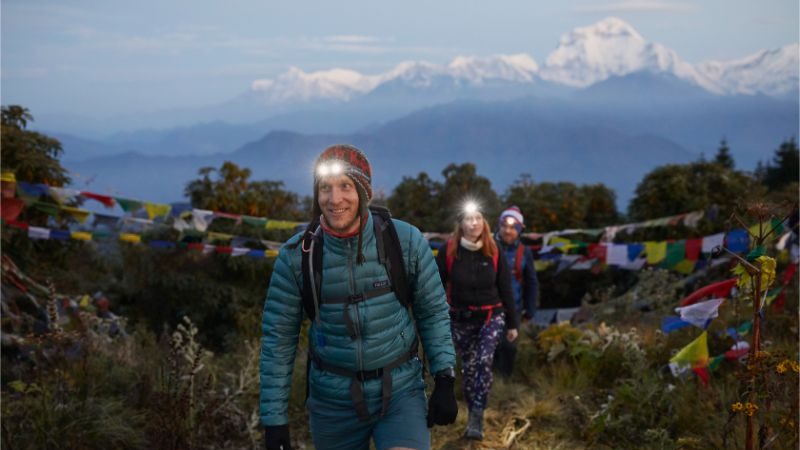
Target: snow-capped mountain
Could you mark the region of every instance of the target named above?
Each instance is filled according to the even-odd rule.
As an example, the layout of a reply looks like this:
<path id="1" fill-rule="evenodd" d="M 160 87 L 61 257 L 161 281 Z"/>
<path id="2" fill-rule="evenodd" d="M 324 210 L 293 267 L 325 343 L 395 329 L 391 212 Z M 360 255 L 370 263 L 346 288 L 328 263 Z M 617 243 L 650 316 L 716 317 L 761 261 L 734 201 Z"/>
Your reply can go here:
<path id="1" fill-rule="evenodd" d="M 288 72 L 279 76 L 275 79 L 260 79 L 252 82 L 250 92 L 259 97 L 268 103 L 279 103 L 295 101 L 302 102 L 319 99 L 326 99 L 346 101 L 351 99 L 354 95 L 366 93 L 375 88 L 380 81 L 380 76 L 367 76 L 353 70 L 341 69 L 334 69 L 309 73 L 295 67 L 291 67 Z"/>
<path id="2" fill-rule="evenodd" d="M 649 42 L 624 20 L 610 17 L 589 26 L 577 28 L 562 36 L 556 49 L 550 53 L 542 67 L 528 54 L 498 55 L 483 58 L 460 56 L 445 64 L 416 61 L 403 62 L 383 73 L 367 75 L 349 69 L 335 69 L 307 73 L 296 67 L 273 79 L 260 79 L 253 82 L 247 95 L 267 104 L 305 103 L 317 100 L 346 102 L 371 92 L 383 85 L 402 85 L 409 88 L 432 89 L 443 86 L 477 88 L 495 83 L 529 85 L 541 80 L 575 88 L 584 88 L 613 77 L 621 77 L 640 72 L 671 75 L 714 94 L 723 95 L 743 94 L 748 95 L 760 93 L 773 96 L 784 96 L 798 90 L 798 44 L 791 44 L 777 50 L 765 50 L 747 57 L 730 61 L 713 61 L 695 65 L 686 62 L 673 50 L 661 44 Z"/>
<path id="3" fill-rule="evenodd" d="M 710 61 L 698 65 L 698 70 L 715 83 L 727 94 L 752 94 L 761 93 L 772 96 L 781 96 L 798 92 L 799 79 L 798 73 L 800 45 L 796 43 L 787 45 L 777 50 L 764 50 L 740 59 L 729 61 Z"/>
<path id="4" fill-rule="evenodd" d="M 412 87 L 421 88 L 433 86 L 434 80 L 444 77 L 449 78 L 456 84 L 471 86 L 479 86 L 489 82 L 498 81 L 516 83 L 533 83 L 539 65 L 527 54 L 497 55 L 488 58 L 466 57 L 457 57 L 448 64 L 439 65 L 428 62 L 407 61 L 403 62 L 386 72 L 376 75 L 365 75 L 355 71 L 344 69 L 337 69 L 307 73 L 295 67 L 274 79 L 258 79 L 251 83 L 250 93 L 271 104 L 296 101 L 305 102 L 313 100 L 331 100 L 348 101 L 358 95 L 367 93 L 384 83 L 399 82 Z"/>
<path id="5" fill-rule="evenodd" d="M 487 81 L 492 81 L 496 80 L 525 83 L 533 82 L 535 75 L 539 69 L 538 64 L 528 55 L 522 54 L 514 55 L 500 55 L 489 58 L 461 57 L 455 58 L 447 67 L 448 74 L 453 77 L 463 79 L 474 85 L 480 85 Z"/>
<path id="6" fill-rule="evenodd" d="M 632 26 L 618 18 L 607 18 L 591 26 L 578 28 L 562 37 L 558 47 L 547 57 L 545 65 L 539 74 L 545 80 L 581 88 L 586 87 L 614 76 L 624 76 L 635 72 L 646 71 L 657 73 L 671 73 L 677 77 L 715 93 L 721 93 L 720 88 L 702 75 L 690 64 L 682 60 L 676 52 L 660 44 L 647 42 Z"/>

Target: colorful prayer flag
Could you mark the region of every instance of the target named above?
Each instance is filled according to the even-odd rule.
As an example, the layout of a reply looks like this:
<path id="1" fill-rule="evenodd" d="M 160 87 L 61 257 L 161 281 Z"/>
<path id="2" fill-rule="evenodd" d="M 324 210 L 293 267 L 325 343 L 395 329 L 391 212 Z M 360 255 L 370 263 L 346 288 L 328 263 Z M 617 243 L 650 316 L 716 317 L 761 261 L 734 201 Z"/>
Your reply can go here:
<path id="1" fill-rule="evenodd" d="M 664 260 L 666 256 L 667 243 L 663 241 L 657 242 L 649 241 L 644 243 L 645 247 L 645 251 L 647 258 L 647 263 L 651 265 L 657 264 Z"/>
<path id="2" fill-rule="evenodd" d="M 670 359 L 670 362 L 680 365 L 695 367 L 704 367 L 708 362 L 709 358 L 707 340 L 707 331 L 703 331 L 697 338 L 682 349 Z"/>

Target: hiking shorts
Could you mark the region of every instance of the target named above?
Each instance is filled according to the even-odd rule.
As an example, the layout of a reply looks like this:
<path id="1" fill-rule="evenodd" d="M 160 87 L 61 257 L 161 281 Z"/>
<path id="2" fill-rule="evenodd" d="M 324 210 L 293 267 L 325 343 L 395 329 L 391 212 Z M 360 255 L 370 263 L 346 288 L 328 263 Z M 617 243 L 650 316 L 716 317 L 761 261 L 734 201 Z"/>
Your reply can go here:
<path id="1" fill-rule="evenodd" d="M 383 450 L 395 447 L 404 447 L 420 450 L 430 450 L 430 432 L 426 423 L 427 407 L 424 389 L 415 388 L 393 394 L 386 413 L 382 418 L 378 412 L 370 421 L 360 421 L 354 408 L 333 408 L 309 396 L 307 403 L 310 419 L 310 425 L 313 442 L 316 450 L 368 450 L 370 438 L 374 439 L 376 450 Z"/>

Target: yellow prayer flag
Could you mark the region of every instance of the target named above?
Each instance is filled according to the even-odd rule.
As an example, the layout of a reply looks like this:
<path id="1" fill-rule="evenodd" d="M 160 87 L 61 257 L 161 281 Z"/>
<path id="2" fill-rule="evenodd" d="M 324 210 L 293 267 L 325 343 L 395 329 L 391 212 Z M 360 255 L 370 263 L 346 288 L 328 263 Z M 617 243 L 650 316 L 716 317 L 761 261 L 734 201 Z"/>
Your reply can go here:
<path id="1" fill-rule="evenodd" d="M 751 226 L 748 231 L 752 236 L 759 237 L 762 233 L 765 235 L 771 231 L 773 226 L 770 221 L 765 221 L 765 222 Z M 768 244 L 773 241 L 776 237 L 776 233 L 774 232 L 765 239 L 764 244 Z"/>
<path id="2" fill-rule="evenodd" d="M 534 263 L 535 270 L 538 272 L 546 270 L 546 269 L 554 264 L 554 262 L 553 261 L 545 260 L 535 260 Z"/>
<path id="3" fill-rule="evenodd" d="M 74 218 L 81 224 L 85 222 L 89 215 L 90 211 L 68 206 L 61 206 L 61 210 L 67 213 Z"/>
<path id="4" fill-rule="evenodd" d="M 210 242 L 229 241 L 234 237 L 233 235 L 229 234 L 214 232 L 208 232 L 207 236 Z"/>
<path id="5" fill-rule="evenodd" d="M 691 274 L 694 270 L 696 261 L 687 260 L 683 260 L 671 268 L 679 273 L 686 274 Z"/>
<path id="6" fill-rule="evenodd" d="M 90 298 L 88 295 L 83 295 L 80 300 L 79 305 L 81 308 L 85 308 L 89 306 L 90 304 L 91 299 Z"/>
<path id="7" fill-rule="evenodd" d="M 71 234 L 71 238 L 76 240 L 91 241 L 92 239 L 92 234 L 87 232 L 72 232 Z"/>
<path id="8" fill-rule="evenodd" d="M 171 205 L 165 204 L 161 204 L 145 203 L 144 205 L 148 215 L 148 219 L 152 220 L 156 217 L 164 216 L 168 215 L 171 210 Z"/>
<path id="9" fill-rule="evenodd" d="M 15 173 L 13 172 L 7 171 L 3 171 L 0 175 L 0 181 L 9 182 L 16 182 Z"/>
<path id="10" fill-rule="evenodd" d="M 278 256 L 279 255 L 279 251 L 277 250 L 271 250 L 269 249 L 265 251 L 265 254 L 267 258 L 273 258 Z"/>
<path id="11" fill-rule="evenodd" d="M 120 241 L 136 244 L 140 243 L 141 241 L 141 236 L 137 234 L 127 233 L 120 233 L 119 236 Z"/>
<path id="12" fill-rule="evenodd" d="M 674 356 L 670 360 L 670 362 L 683 365 L 690 365 L 694 368 L 707 366 L 709 357 L 707 341 L 707 332 L 703 331 L 700 336 L 693 341 L 681 350 Z"/>
<path id="13" fill-rule="evenodd" d="M 265 229 L 290 229 L 294 228 L 300 224 L 300 222 L 287 221 L 281 220 L 268 220 L 265 226 Z"/>
<path id="14" fill-rule="evenodd" d="M 571 246 L 572 242 L 571 240 L 564 238 L 556 236 L 549 239 L 548 244 L 552 246 L 561 248 L 566 249 Z"/>
<path id="15" fill-rule="evenodd" d="M 645 244 L 645 250 L 647 257 L 647 263 L 651 265 L 657 264 L 664 260 L 666 256 L 667 243 L 664 241 L 655 242 L 651 241 L 647 241 Z"/>

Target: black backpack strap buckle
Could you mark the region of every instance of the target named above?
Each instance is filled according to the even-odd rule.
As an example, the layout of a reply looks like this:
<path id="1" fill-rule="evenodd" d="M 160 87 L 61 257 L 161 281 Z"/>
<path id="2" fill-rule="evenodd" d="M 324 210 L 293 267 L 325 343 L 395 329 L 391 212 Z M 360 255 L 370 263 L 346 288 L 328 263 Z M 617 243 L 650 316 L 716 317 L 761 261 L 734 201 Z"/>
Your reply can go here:
<path id="1" fill-rule="evenodd" d="M 364 294 L 362 293 L 358 293 L 360 294 L 354 294 L 347 297 L 347 303 L 352 304 L 358 303 L 364 301 L 366 298 Z"/>
<path id="2" fill-rule="evenodd" d="M 384 369 L 382 368 L 371 370 L 365 370 L 357 372 L 356 373 L 355 377 L 358 381 L 363 382 L 365 381 L 382 377 L 384 373 Z"/>

